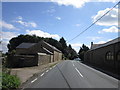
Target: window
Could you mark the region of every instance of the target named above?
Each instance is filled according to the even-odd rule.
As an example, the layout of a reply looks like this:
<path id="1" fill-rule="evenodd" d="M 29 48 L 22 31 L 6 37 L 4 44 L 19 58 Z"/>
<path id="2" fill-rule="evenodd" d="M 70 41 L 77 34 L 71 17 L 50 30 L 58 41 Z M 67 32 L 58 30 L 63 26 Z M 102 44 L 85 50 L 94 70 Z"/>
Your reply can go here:
<path id="1" fill-rule="evenodd" d="M 106 55 L 106 60 L 114 60 L 114 56 L 112 52 L 108 52 Z"/>
<path id="2" fill-rule="evenodd" d="M 120 52 L 118 52 L 117 56 L 117 60 L 120 61 Z"/>

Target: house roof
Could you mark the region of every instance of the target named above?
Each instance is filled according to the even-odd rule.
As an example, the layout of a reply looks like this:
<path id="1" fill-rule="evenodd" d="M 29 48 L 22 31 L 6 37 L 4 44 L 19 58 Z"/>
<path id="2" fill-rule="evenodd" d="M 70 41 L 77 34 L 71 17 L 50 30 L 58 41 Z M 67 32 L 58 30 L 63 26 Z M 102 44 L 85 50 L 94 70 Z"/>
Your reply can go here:
<path id="1" fill-rule="evenodd" d="M 103 44 L 93 44 L 92 46 L 91 44 L 91 49 L 95 48 Z"/>
<path id="2" fill-rule="evenodd" d="M 39 44 L 37 43 L 22 43 L 15 48 L 25 48 L 26 49 L 31 47 L 35 45 L 35 44 Z M 51 45 L 44 41 L 42 41 L 39 43 L 44 43 L 45 44 L 54 50 L 58 52 L 62 52 L 59 50 L 55 47 Z M 43 49 L 47 52 L 51 54 L 54 54 L 52 53 L 48 50 L 48 49 L 43 46 Z"/>
<path id="3" fill-rule="evenodd" d="M 53 54 L 53 53 L 49 51 L 49 50 L 44 47 L 43 46 L 43 51 L 44 49 L 47 53 L 52 54 Z"/>
<path id="4" fill-rule="evenodd" d="M 115 43 L 120 42 L 120 37 L 119 37 L 115 39 L 114 39 L 103 44 L 101 44 L 89 50 L 93 50 L 96 49 L 110 45 Z"/>
<path id="5" fill-rule="evenodd" d="M 51 45 L 44 41 L 42 42 L 46 44 L 54 50 L 60 52 L 62 51 L 59 50 L 55 47 Z"/>
<path id="6" fill-rule="evenodd" d="M 36 44 L 37 43 L 22 43 L 15 48 L 29 48 Z"/>

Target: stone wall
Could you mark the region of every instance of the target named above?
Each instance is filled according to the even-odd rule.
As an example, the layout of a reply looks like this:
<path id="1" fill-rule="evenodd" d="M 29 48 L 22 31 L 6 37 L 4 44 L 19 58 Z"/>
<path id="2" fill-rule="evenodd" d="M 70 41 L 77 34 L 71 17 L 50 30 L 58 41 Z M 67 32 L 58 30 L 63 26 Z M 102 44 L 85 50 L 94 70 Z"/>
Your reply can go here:
<path id="1" fill-rule="evenodd" d="M 8 67 L 25 67 L 34 66 L 38 65 L 38 61 L 37 57 L 38 59 L 37 55 L 13 55 L 15 56 L 8 55 L 8 60 L 7 64 L 8 62 Z"/>
<path id="2" fill-rule="evenodd" d="M 54 51 L 54 61 L 57 61 L 62 60 L 62 53 L 61 53 Z"/>
<path id="3" fill-rule="evenodd" d="M 53 55 L 49 55 L 40 53 L 39 55 L 38 53 L 38 65 L 47 64 L 47 63 L 51 63 L 52 59 L 53 59 Z"/>

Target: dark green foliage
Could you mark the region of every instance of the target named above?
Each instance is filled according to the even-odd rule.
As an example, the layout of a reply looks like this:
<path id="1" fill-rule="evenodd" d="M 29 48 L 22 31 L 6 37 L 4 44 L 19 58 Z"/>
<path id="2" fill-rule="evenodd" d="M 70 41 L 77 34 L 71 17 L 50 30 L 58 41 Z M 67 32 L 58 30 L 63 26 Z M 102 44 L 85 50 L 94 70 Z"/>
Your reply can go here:
<path id="1" fill-rule="evenodd" d="M 24 42 L 35 43 L 37 43 L 41 41 L 42 40 L 43 40 L 55 47 L 61 51 L 62 51 L 64 59 L 65 58 L 69 59 L 73 59 L 78 56 L 77 55 L 77 54 L 75 50 L 73 49 L 72 49 L 71 45 L 67 46 L 65 39 L 63 37 L 58 41 L 52 38 L 47 38 L 39 37 L 35 35 L 20 35 L 17 37 L 13 38 L 9 41 L 8 48 L 9 53 L 13 52 L 14 50 L 15 52 L 16 47 L 20 44 Z"/>
<path id="2" fill-rule="evenodd" d="M 15 50 L 16 47 L 20 44 L 24 42 L 35 43 L 36 43 L 42 40 L 44 38 L 40 37 L 39 37 L 35 35 L 30 36 L 32 35 L 19 35 L 18 37 L 12 38 L 9 42 L 8 47 L 9 51 Z"/>
<path id="3" fill-rule="evenodd" d="M 76 52 L 72 47 L 71 45 L 67 46 L 65 39 L 63 37 L 58 41 L 60 42 L 62 46 L 62 50 L 61 50 L 66 58 L 71 60 L 77 57 L 78 56 Z"/>
<path id="4" fill-rule="evenodd" d="M 67 48 L 67 45 L 65 39 L 62 37 L 59 41 L 61 44 L 63 48 Z"/>
<path id="5" fill-rule="evenodd" d="M 6 89 L 6 90 L 15 89 L 19 87 L 20 83 L 20 81 L 18 77 L 11 75 L 10 75 L 6 73 L 2 73 L 2 88 L 3 90 Z"/>
<path id="6" fill-rule="evenodd" d="M 83 44 L 81 48 L 80 46 L 80 49 L 78 53 L 80 55 L 78 55 L 81 60 L 83 61 L 84 60 L 84 56 L 85 52 L 89 50 L 89 48 L 85 45 Z"/>
<path id="7" fill-rule="evenodd" d="M 77 58 L 77 56 L 78 56 L 76 52 L 71 46 L 70 44 L 66 49 L 66 57 L 70 59 L 71 60 L 75 58 Z"/>

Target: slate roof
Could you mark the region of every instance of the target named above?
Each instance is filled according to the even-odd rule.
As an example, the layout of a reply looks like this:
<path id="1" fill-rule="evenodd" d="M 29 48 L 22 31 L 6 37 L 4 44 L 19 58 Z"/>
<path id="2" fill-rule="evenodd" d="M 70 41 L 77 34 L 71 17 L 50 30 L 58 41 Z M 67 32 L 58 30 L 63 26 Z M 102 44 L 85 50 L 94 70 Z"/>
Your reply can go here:
<path id="1" fill-rule="evenodd" d="M 91 44 L 91 49 L 95 48 L 103 44 L 93 44 L 92 46 Z"/>
<path id="2" fill-rule="evenodd" d="M 26 49 L 31 47 L 35 45 L 35 44 L 39 44 L 37 43 L 22 43 L 15 48 L 26 48 Z M 44 41 L 39 42 L 42 43 L 44 43 L 45 44 L 54 50 L 58 52 L 62 52 L 59 50 L 55 47 L 51 45 Z M 48 52 L 47 48 L 43 48 L 44 50 Z M 49 52 L 50 53 L 52 54 L 50 51 Z"/>
<path id="3" fill-rule="evenodd" d="M 96 49 L 110 45 L 115 43 L 120 42 L 120 37 L 119 37 L 115 39 L 114 39 L 103 44 L 99 45 L 98 46 L 91 49 L 89 50 L 93 50 Z"/>
<path id="4" fill-rule="evenodd" d="M 44 47 L 43 46 L 43 51 L 44 49 L 47 53 L 52 54 L 53 54 L 53 53 L 49 51 L 49 50 Z"/>
<path id="5" fill-rule="evenodd" d="M 31 47 L 37 43 L 22 43 L 15 48 L 26 48 L 26 49 Z"/>
<path id="6" fill-rule="evenodd" d="M 55 47 L 51 45 L 44 41 L 43 42 L 56 51 L 61 52 L 60 50 L 59 50 Z"/>

